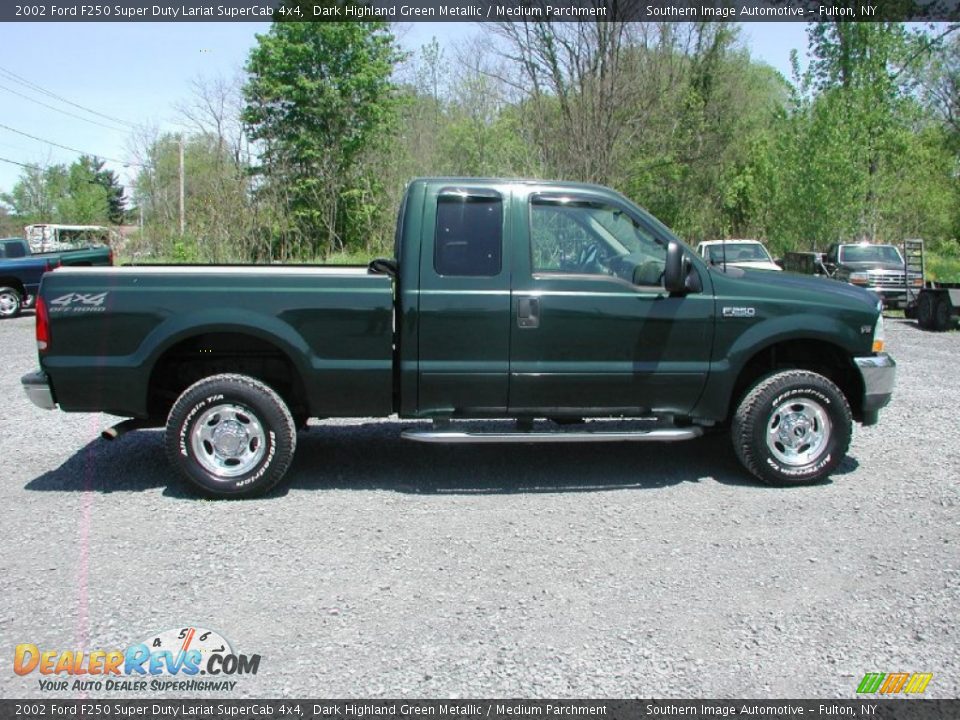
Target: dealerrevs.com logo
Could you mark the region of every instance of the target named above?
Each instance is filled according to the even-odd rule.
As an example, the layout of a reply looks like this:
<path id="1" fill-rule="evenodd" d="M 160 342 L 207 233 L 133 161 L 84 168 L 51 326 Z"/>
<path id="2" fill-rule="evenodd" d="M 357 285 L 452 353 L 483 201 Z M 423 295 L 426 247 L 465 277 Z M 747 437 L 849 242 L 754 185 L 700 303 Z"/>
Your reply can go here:
<path id="1" fill-rule="evenodd" d="M 28 676 L 36 674 L 40 691 L 180 691 L 232 691 L 237 683 L 235 676 L 257 674 L 261 658 L 259 654 L 236 654 L 226 639 L 215 631 L 197 627 L 184 627 L 153 634 L 125 649 L 75 650 L 42 649 L 35 644 L 23 643 L 16 646 L 14 656 L 14 670 L 17 675 Z"/>

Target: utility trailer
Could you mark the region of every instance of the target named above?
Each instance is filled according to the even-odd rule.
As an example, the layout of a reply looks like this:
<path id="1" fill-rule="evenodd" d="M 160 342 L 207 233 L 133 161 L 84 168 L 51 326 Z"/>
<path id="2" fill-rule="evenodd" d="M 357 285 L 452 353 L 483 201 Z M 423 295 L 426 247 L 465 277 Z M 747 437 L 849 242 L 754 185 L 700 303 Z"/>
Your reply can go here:
<path id="1" fill-rule="evenodd" d="M 920 290 L 908 290 L 908 301 L 905 311 L 906 317 L 916 319 L 920 328 L 928 330 L 943 331 L 950 329 L 953 324 L 953 318 L 960 313 L 960 283 L 948 282 L 926 281 Z M 905 272 L 917 272 L 924 276 L 924 257 L 922 240 L 905 240 L 904 245 Z"/>

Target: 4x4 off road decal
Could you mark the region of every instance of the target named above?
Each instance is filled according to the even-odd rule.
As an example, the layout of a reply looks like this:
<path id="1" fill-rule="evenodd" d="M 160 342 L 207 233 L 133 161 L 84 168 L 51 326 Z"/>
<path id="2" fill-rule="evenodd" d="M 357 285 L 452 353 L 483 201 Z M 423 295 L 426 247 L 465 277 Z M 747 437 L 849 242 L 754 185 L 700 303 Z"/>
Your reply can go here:
<path id="1" fill-rule="evenodd" d="M 101 312 L 106 310 L 105 302 L 109 293 L 103 292 L 99 293 L 70 293 L 58 297 L 49 301 L 49 312 L 65 312 L 78 313 Z"/>

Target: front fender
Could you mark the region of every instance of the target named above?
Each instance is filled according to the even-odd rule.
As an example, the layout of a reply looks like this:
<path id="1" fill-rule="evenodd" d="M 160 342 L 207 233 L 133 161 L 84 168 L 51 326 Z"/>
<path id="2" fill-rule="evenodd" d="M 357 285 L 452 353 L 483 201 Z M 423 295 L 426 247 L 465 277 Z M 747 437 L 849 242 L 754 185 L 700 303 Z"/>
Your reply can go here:
<path id="1" fill-rule="evenodd" d="M 855 327 L 848 321 L 833 316 L 813 313 L 800 313 L 791 315 L 767 318 L 755 323 L 737 337 L 723 353 L 723 347 L 715 350 L 722 353 L 729 365 L 739 372 L 750 358 L 766 348 L 784 341 L 809 339 L 823 341 L 842 348 L 851 357 L 864 349 L 864 336 L 859 327 Z M 729 320 L 718 320 L 721 324 Z"/>
<path id="2" fill-rule="evenodd" d="M 767 318 L 759 321 L 742 318 L 717 320 L 718 324 L 738 323 L 743 324 L 753 323 L 732 337 L 728 343 L 723 341 L 724 332 L 718 330 L 709 377 L 705 391 L 693 412 L 694 416 L 720 421 L 727 417 L 732 396 L 738 377 L 748 362 L 758 354 L 778 344 L 790 341 L 814 341 L 827 343 L 836 347 L 850 358 L 864 351 L 865 343 L 861 327 L 842 318 L 814 313 L 797 313 L 790 315 Z"/>

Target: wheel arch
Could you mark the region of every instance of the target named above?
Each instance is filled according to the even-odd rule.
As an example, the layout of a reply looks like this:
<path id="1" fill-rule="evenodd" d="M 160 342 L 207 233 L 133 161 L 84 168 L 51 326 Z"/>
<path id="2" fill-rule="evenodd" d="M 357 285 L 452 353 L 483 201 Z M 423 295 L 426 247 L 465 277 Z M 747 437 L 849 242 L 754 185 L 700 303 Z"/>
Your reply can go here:
<path id="1" fill-rule="evenodd" d="M 753 385 L 762 378 L 772 373 L 789 369 L 807 370 L 824 376 L 836 384 L 846 398 L 854 418 L 859 421 L 863 416 L 863 403 L 864 389 L 862 377 L 852 361 L 849 351 L 837 344 L 820 338 L 794 338 L 773 342 L 754 351 L 741 366 L 732 387 L 726 409 L 726 417 L 731 417 L 734 410 Z"/>
<path id="2" fill-rule="evenodd" d="M 151 353 L 145 403 L 148 416 L 152 418 L 164 418 L 180 394 L 196 381 L 208 376 L 227 373 L 246 375 L 261 381 L 275 390 L 296 416 L 307 418 L 310 412 L 309 396 L 305 383 L 305 367 L 296 359 L 304 356 L 304 348 L 279 335 L 248 325 L 216 323 L 185 328 L 171 336 Z"/>
<path id="3" fill-rule="evenodd" d="M 18 291 L 21 295 L 21 299 L 25 299 L 27 294 L 24 285 L 20 279 L 13 276 L 0 276 L 0 287 L 9 287 Z"/>

